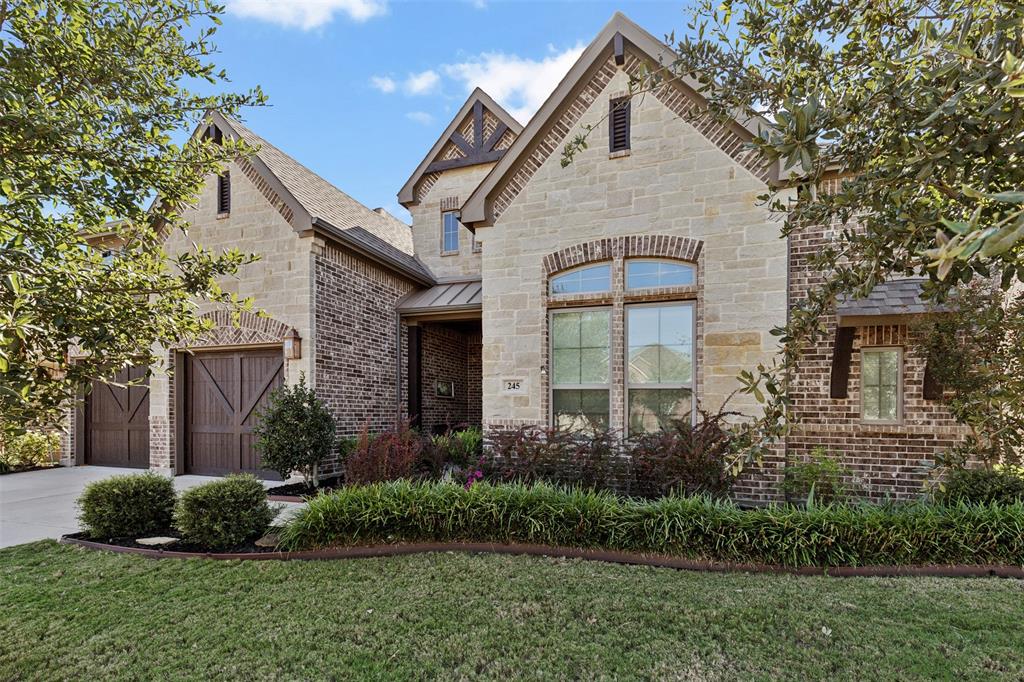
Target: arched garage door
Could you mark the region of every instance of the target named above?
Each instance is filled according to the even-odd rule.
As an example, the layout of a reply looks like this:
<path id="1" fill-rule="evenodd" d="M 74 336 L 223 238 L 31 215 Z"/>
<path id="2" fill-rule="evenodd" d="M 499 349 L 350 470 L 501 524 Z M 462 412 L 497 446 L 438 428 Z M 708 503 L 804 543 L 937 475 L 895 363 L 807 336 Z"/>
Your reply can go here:
<path id="1" fill-rule="evenodd" d="M 149 390 L 146 366 L 124 369 L 115 376 L 114 383 L 121 386 L 96 381 L 85 401 L 84 463 L 92 465 L 144 468 L 149 467 Z M 131 381 L 140 381 L 139 385 L 125 386 Z"/>
<path id="2" fill-rule="evenodd" d="M 185 436 L 184 461 L 186 474 L 219 475 L 235 472 L 249 472 L 265 478 L 277 478 L 276 474 L 261 469 L 258 455 L 253 446 L 254 437 L 252 431 L 257 415 L 267 402 L 269 394 L 283 382 L 283 355 L 280 347 L 201 353 L 185 356 Z"/>

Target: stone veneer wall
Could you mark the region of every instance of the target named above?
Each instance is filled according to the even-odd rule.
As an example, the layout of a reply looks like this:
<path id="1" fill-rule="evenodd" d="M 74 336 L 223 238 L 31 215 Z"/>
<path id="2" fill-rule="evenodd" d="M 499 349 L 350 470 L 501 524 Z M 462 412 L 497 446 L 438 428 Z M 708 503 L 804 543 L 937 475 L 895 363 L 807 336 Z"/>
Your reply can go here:
<path id="1" fill-rule="evenodd" d="M 786 319 L 786 245 L 779 237 L 779 226 L 755 198 L 766 190 L 763 180 L 726 152 L 715 132 L 711 139 L 682 119 L 656 96 L 633 101 L 630 154 L 609 156 L 606 145 L 608 101 L 628 89 L 628 75 L 608 61 L 567 111 L 566 120 L 553 125 L 563 135 L 528 154 L 534 169 L 510 197 L 508 187 L 498 193 L 503 212 L 492 227 L 482 228 L 484 288 L 483 421 L 488 429 L 547 423 L 548 386 L 546 373 L 547 287 L 546 256 L 603 238 L 661 242 L 681 238 L 701 243 L 698 308 L 698 398 L 709 409 L 715 410 L 739 386 L 736 376 L 741 369 L 772 358 L 776 348 L 769 331 Z M 578 154 L 572 165 L 561 169 L 559 151 L 565 138 L 587 124 L 595 126 L 590 147 Z M 503 394 L 500 382 L 505 377 L 526 379 L 527 391 L 522 395 Z M 612 406 L 612 428 L 623 428 L 624 391 Z M 737 396 L 729 407 L 749 412 L 757 408 L 744 396 Z M 623 358 L 614 358 L 612 375 L 621 382 Z"/>
<path id="2" fill-rule="evenodd" d="M 815 447 L 821 446 L 840 458 L 851 473 L 849 482 L 861 488 L 865 496 L 873 500 L 917 498 L 922 494 L 922 486 L 936 454 L 960 442 L 965 432 L 941 402 L 925 400 L 923 394 L 925 358 L 914 352 L 911 335 L 915 332 L 904 325 L 861 327 L 856 330 L 851 360 L 847 399 L 830 398 L 830 377 L 837 319 L 831 314 L 826 320 L 826 332 L 801 358 L 791 384 L 790 393 L 798 422 L 795 432 L 786 442 L 787 458 L 790 462 L 804 461 Z M 868 346 L 900 346 L 904 348 L 903 420 L 893 425 L 873 425 L 860 419 L 860 349 Z M 829 239 L 830 229 L 805 229 L 791 238 L 790 297 L 795 304 L 806 298 L 810 290 L 822 281 L 820 274 L 811 269 L 807 259 Z"/>
<path id="3" fill-rule="evenodd" d="M 473 250 L 473 234 L 466 228 L 460 229 L 460 248 L 458 254 L 441 256 L 442 212 L 450 210 L 458 210 L 494 164 L 488 163 L 445 171 L 438 174 L 433 183 L 421 189 L 417 204 L 409 207 L 413 220 L 413 240 L 417 257 L 429 268 L 437 279 L 452 278 L 479 277 L 481 270 L 481 253 Z"/>
<path id="4" fill-rule="evenodd" d="M 336 245 L 318 240 L 314 263 L 315 325 L 317 342 L 315 352 L 315 384 L 318 395 L 326 402 L 336 420 L 340 436 L 355 436 L 364 428 L 377 432 L 393 428 L 398 420 L 405 418 L 407 404 L 399 398 L 405 394 L 406 360 L 404 351 L 397 369 L 398 347 L 406 348 L 405 327 L 398 325 L 395 303 L 414 288 L 413 284 L 378 265 L 353 254 Z M 337 469 L 337 461 L 325 465 L 325 474 Z"/>

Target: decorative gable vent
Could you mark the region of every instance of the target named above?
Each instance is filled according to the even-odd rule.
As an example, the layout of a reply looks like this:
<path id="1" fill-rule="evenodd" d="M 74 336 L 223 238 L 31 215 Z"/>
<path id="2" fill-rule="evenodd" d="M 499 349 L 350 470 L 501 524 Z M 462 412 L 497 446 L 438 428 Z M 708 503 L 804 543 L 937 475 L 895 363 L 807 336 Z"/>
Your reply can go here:
<path id="1" fill-rule="evenodd" d="M 226 171 L 218 176 L 217 195 L 217 211 L 218 215 L 230 213 L 230 202 L 231 198 L 230 187 L 230 173 Z"/>
<path id="2" fill-rule="evenodd" d="M 613 153 L 630 149 L 630 99 L 626 97 L 611 99 L 609 118 L 609 152 Z"/>

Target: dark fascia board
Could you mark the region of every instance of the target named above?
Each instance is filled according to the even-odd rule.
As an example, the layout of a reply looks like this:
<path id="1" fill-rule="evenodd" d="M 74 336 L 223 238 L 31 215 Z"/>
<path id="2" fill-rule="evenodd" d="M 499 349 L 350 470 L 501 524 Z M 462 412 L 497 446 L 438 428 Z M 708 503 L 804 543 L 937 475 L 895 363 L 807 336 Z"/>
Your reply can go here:
<path id="1" fill-rule="evenodd" d="M 590 43 L 553 92 L 545 101 L 504 156 L 491 170 L 462 207 L 462 222 L 473 232 L 477 226 L 486 226 L 494 223 L 490 205 L 492 192 L 505 176 L 514 170 L 518 160 L 547 130 L 564 105 L 613 52 L 616 33 L 620 34 L 625 41 L 657 64 L 671 64 L 675 58 L 672 49 L 663 43 L 620 12 L 616 12 L 594 40 Z M 771 125 L 766 120 L 759 118 L 749 120 L 733 115 L 733 128 L 746 139 L 752 139 L 762 129 Z M 685 88 L 691 96 L 699 97 L 701 86 L 693 77 L 683 76 L 670 81 L 676 86 Z M 772 172 L 772 179 L 776 179 L 779 166 L 775 165 Z"/>
<path id="2" fill-rule="evenodd" d="M 858 327 L 877 326 L 904 325 L 936 315 L 941 315 L 944 311 L 937 311 L 928 313 L 902 313 L 871 315 L 838 315 L 838 327 Z"/>
<path id="3" fill-rule="evenodd" d="M 423 273 L 398 262 L 382 253 L 370 248 L 365 244 L 321 218 L 314 218 L 312 222 L 312 229 L 323 234 L 353 251 L 385 267 L 402 275 L 416 283 L 425 286 L 433 286 L 435 281 Z"/>
<path id="4" fill-rule="evenodd" d="M 416 204 L 414 191 L 416 183 L 427 172 L 427 168 L 444 147 L 465 117 L 470 113 L 475 102 L 479 101 L 517 135 L 523 131 L 523 126 L 481 88 L 476 87 L 460 109 L 398 193 L 398 202 L 406 208 Z"/>

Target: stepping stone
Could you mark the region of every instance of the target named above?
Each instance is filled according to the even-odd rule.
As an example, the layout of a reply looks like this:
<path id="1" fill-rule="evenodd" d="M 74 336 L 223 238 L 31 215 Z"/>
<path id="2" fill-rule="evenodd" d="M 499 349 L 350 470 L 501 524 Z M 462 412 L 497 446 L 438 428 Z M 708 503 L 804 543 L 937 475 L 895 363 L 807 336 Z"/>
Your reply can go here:
<path id="1" fill-rule="evenodd" d="M 271 533 L 266 535 L 255 541 L 255 546 L 263 548 L 274 548 L 278 546 L 279 542 L 279 535 Z"/>
<path id="2" fill-rule="evenodd" d="M 159 547 L 167 546 L 178 542 L 178 538 L 161 536 L 156 537 L 140 538 L 135 541 L 141 545 Z"/>

